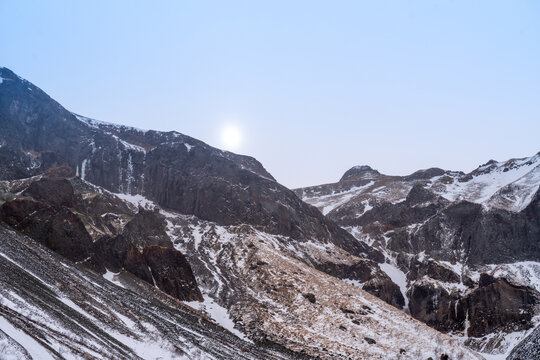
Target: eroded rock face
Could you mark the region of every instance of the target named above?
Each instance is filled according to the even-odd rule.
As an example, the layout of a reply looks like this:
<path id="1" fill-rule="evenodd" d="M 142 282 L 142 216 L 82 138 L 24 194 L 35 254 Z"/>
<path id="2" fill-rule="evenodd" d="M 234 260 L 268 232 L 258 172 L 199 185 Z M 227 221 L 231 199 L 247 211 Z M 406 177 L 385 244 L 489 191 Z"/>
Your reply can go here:
<path id="1" fill-rule="evenodd" d="M 464 296 L 452 291 L 448 291 L 434 282 L 421 281 L 413 283 L 408 292 L 410 312 L 412 316 L 441 331 L 466 332 L 466 336 L 481 337 L 496 331 L 513 332 L 530 328 L 535 306 L 540 305 L 540 293 L 528 287 L 512 285 L 504 279 L 497 279 L 482 273 L 479 286 Z"/>
<path id="2" fill-rule="evenodd" d="M 413 284 L 409 289 L 408 293 L 410 314 L 417 319 L 443 332 L 447 332 L 460 329 L 460 323 L 465 319 L 459 319 L 455 311 L 456 296 L 452 296 L 443 288 L 431 283 L 419 282 Z"/>
<path id="3" fill-rule="evenodd" d="M 192 270 L 183 254 L 174 249 L 154 245 L 144 247 L 143 256 L 151 271 L 156 286 L 165 292 L 181 300 L 190 301 L 202 301 L 203 299 L 194 276 Z"/>
<path id="4" fill-rule="evenodd" d="M 79 217 L 68 208 L 64 206 L 55 207 L 49 206 L 47 204 L 24 199 L 16 199 L 16 200 L 5 202 L 0 208 L 0 220 L 11 226 L 17 230 L 33 238 L 44 245 L 71 260 L 75 261 L 79 261 L 83 260 L 89 256 L 92 241 Z"/>
<path id="5" fill-rule="evenodd" d="M 174 246 L 165 231 L 165 221 L 159 213 L 139 207 L 138 212 L 124 227 L 122 235 L 138 248 L 142 249 L 148 246 L 155 245 L 171 248 Z"/>
<path id="6" fill-rule="evenodd" d="M 512 262 L 523 260 L 540 261 L 540 255 L 540 215 L 540 196 L 538 191 L 530 204 L 520 214 L 499 209 L 484 210 L 481 205 L 463 201 L 450 205 L 436 216 L 429 220 L 414 234 L 404 234 L 415 252 L 425 251 L 435 258 L 450 261 L 465 261 L 470 264 L 482 264 Z M 393 238 L 391 242 L 395 251 L 400 251 L 399 242 Z M 465 254 L 460 250 L 465 249 Z"/>
<path id="7" fill-rule="evenodd" d="M 407 274 L 407 278 L 410 282 L 423 277 L 423 276 L 427 276 L 433 279 L 448 283 L 462 283 L 471 288 L 475 285 L 472 279 L 467 276 L 462 274 L 458 274 L 451 269 L 442 265 L 433 259 L 428 259 L 420 262 L 418 258 L 413 258 L 409 265 L 409 270 Z"/>
<path id="8" fill-rule="evenodd" d="M 503 330 L 509 332 L 517 331 L 530 328 L 530 321 L 534 312 L 533 308 L 540 303 L 540 294 L 528 287 L 512 285 L 504 279 L 496 279 L 486 274 L 482 274 L 480 281 L 480 286 L 476 289 L 464 299 L 464 303 L 469 313 L 470 326 L 469 331 L 470 336 L 480 337 L 496 330 Z"/>
<path id="9" fill-rule="evenodd" d="M 510 332 L 532 326 L 532 317 L 539 312 L 533 306 L 536 291 L 531 287 L 515 285 L 528 277 L 514 278 L 517 283 L 509 283 L 500 272 L 490 280 L 485 276 L 476 279 L 482 271 L 493 272 L 497 264 L 508 264 L 524 261 L 540 262 L 540 192 L 538 188 L 540 168 L 540 153 L 529 158 L 515 159 L 502 163 L 490 161 L 469 174 L 435 168 L 418 171 L 408 176 L 387 176 L 365 166 L 355 167 L 346 172 L 339 182 L 295 190 L 297 194 L 306 201 L 315 205 L 330 218 L 347 229 L 360 241 L 364 241 L 384 250 L 398 268 L 405 273 L 410 314 L 443 332 L 463 333 L 467 321 L 467 336 L 477 337 L 500 331 Z M 487 302 L 491 297 L 493 304 Z"/>
<path id="10" fill-rule="evenodd" d="M 0 206 L 0 220 L 58 253 L 73 261 L 83 262 L 102 274 L 107 271 L 118 272 L 124 270 L 157 287 L 168 294 L 181 300 L 203 300 L 188 262 L 178 250 L 173 249 L 171 241 L 165 231 L 165 222 L 162 216 L 153 211 L 140 208 L 136 214 L 109 195 L 85 192 L 84 196 L 75 193 L 72 182 L 67 179 L 45 177 L 29 183 L 26 189 L 19 195 L 11 194 L 12 200 L 7 201 Z M 122 227 L 122 220 L 126 218 L 131 219 Z"/>
<path id="11" fill-rule="evenodd" d="M 372 277 L 371 279 L 364 283 L 362 289 L 374 295 L 392 305 L 400 309 L 402 309 L 405 304 L 405 301 L 400 289 L 386 274 L 382 274 L 385 276 L 380 276 Z"/>

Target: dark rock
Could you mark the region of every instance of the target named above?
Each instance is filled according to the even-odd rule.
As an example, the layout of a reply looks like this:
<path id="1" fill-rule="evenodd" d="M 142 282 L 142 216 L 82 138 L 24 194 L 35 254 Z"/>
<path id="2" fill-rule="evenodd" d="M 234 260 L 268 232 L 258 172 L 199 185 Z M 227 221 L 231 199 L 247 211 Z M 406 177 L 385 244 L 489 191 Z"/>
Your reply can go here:
<path id="1" fill-rule="evenodd" d="M 450 283 L 460 283 L 461 279 L 460 275 L 456 273 L 452 270 L 442 265 L 436 261 L 431 259 L 426 260 L 423 262 L 421 262 L 416 259 L 410 262 L 410 269 L 407 275 L 407 279 L 410 281 L 422 278 L 423 276 L 427 275 L 432 279 Z"/>
<path id="2" fill-rule="evenodd" d="M 496 279 L 492 276 L 485 273 L 481 273 L 480 276 L 478 286 L 480 287 L 484 287 L 497 283 L 497 279 Z"/>
<path id="3" fill-rule="evenodd" d="M 480 337 L 495 331 L 513 332 L 523 330 L 532 326 L 531 319 L 535 312 L 534 307 L 539 303 L 540 294 L 531 288 L 512 285 L 503 279 L 495 279 L 490 277 L 489 281 L 464 296 L 454 293 L 449 293 L 435 284 L 414 282 L 408 291 L 409 303 L 409 309 L 412 316 L 441 331 L 446 332 L 452 331 L 456 332 L 465 330 L 466 318 L 469 322 L 467 336 Z"/>
<path id="4" fill-rule="evenodd" d="M 152 275 L 141 252 L 137 248 L 136 246 L 123 236 L 121 235 L 112 238 L 104 237 L 95 242 L 92 249 L 93 253 L 92 258 L 87 262 L 102 274 L 107 270 L 115 272 L 119 272 L 124 269 L 141 279 L 153 285 Z"/>
<path id="5" fill-rule="evenodd" d="M 463 201 L 451 204 L 446 207 L 443 203 L 434 204 L 424 207 L 407 207 L 406 202 L 395 204 L 385 204 L 370 211 L 352 223 L 363 226 L 364 231 L 371 232 L 394 230 L 389 236 L 388 248 L 396 252 L 419 253 L 423 251 L 428 255 L 438 260 L 465 262 L 472 265 L 512 262 L 519 260 L 539 261 L 540 244 L 537 240 L 540 236 L 540 196 L 538 191 L 531 203 L 519 214 L 500 209 L 484 210 L 481 205 Z M 409 233 L 405 227 L 417 223 L 423 223 L 418 230 Z M 369 225 L 377 222 L 378 226 L 371 230 Z M 345 220 L 344 225 L 352 225 Z"/>
<path id="6" fill-rule="evenodd" d="M 174 246 L 165 231 L 166 224 L 163 216 L 156 212 L 139 208 L 138 212 L 125 226 L 123 232 L 123 236 L 139 249 L 145 248 L 146 246 L 155 245 L 172 248 Z"/>
<path id="7" fill-rule="evenodd" d="M 368 281 L 364 283 L 362 289 L 392 305 L 400 309 L 402 309 L 405 304 L 404 298 L 399 287 L 385 274 L 383 276 L 373 277 Z"/>
<path id="8" fill-rule="evenodd" d="M 456 318 L 455 309 L 456 297 L 450 294 L 444 289 L 433 284 L 427 283 L 416 282 L 411 284 L 407 294 L 409 299 L 409 310 L 411 315 L 415 318 L 440 331 L 447 332 L 460 329 L 460 318 Z"/>
<path id="9" fill-rule="evenodd" d="M 328 262 L 321 264 L 316 264 L 317 269 L 324 272 L 342 279 L 349 279 L 358 281 L 364 283 L 362 289 L 380 298 L 390 304 L 401 309 L 404 305 L 404 299 L 400 289 L 385 273 L 381 271 L 376 263 L 370 260 L 366 259 L 350 264 Z"/>
<path id="10" fill-rule="evenodd" d="M 423 170 L 419 170 L 410 175 L 403 177 L 403 180 L 407 181 L 422 180 L 427 180 L 432 178 L 438 176 L 444 175 L 446 172 L 445 170 L 438 168 L 431 168 Z"/>
<path id="11" fill-rule="evenodd" d="M 532 326 L 531 320 L 534 313 L 534 309 L 540 302 L 540 294 L 532 288 L 521 286 L 512 285 L 504 279 L 495 279 L 491 277 L 485 276 L 483 285 L 472 292 L 463 299 L 465 305 L 468 311 L 470 326 L 468 332 L 469 336 L 480 337 L 498 330 L 509 332 L 524 330 Z"/>
<path id="12" fill-rule="evenodd" d="M 307 299 L 308 301 L 312 303 L 316 303 L 316 298 L 314 294 L 310 293 L 305 293 L 307 294 L 303 294 L 303 297 Z"/>
<path id="13" fill-rule="evenodd" d="M 378 268 L 377 264 L 373 261 L 365 259 L 351 264 L 328 262 L 316 265 L 317 269 L 324 272 L 339 278 L 344 279 L 358 280 L 360 282 L 365 282 L 373 278 L 372 271 L 377 270 Z"/>
<path id="14" fill-rule="evenodd" d="M 376 344 L 376 341 L 373 339 L 368 337 L 364 337 L 364 340 L 369 344 Z"/>
<path id="15" fill-rule="evenodd" d="M 79 216 L 74 213 L 69 209 L 63 206 L 55 207 L 29 200 L 19 199 L 6 202 L 0 207 L 0 220 L 19 231 L 31 237 L 53 250 L 73 261 L 80 261 L 86 259 L 89 255 L 89 250 L 92 243 L 92 240 Z"/>
<path id="16" fill-rule="evenodd" d="M 75 202 L 75 197 L 73 188 L 70 182 L 65 179 L 57 179 L 44 178 L 31 183 L 29 187 L 24 191 L 23 195 L 30 196 L 36 200 L 46 203 L 52 206 L 61 206 L 72 207 Z"/>
<path id="17" fill-rule="evenodd" d="M 381 174 L 376 170 L 372 169 L 371 167 L 366 165 L 356 166 L 346 171 L 340 180 L 340 182 L 347 180 L 369 179 L 378 177 Z"/>
<path id="18" fill-rule="evenodd" d="M 174 249 L 153 245 L 144 248 L 143 255 L 149 268 L 150 268 L 153 278 L 157 287 L 168 294 L 180 300 L 187 301 L 204 301 L 192 271 L 191 267 L 182 253 Z"/>
<path id="19" fill-rule="evenodd" d="M 426 189 L 420 184 L 415 184 L 409 192 L 407 196 L 405 201 L 407 205 L 412 206 L 425 203 L 431 202 L 435 202 L 438 196 Z"/>

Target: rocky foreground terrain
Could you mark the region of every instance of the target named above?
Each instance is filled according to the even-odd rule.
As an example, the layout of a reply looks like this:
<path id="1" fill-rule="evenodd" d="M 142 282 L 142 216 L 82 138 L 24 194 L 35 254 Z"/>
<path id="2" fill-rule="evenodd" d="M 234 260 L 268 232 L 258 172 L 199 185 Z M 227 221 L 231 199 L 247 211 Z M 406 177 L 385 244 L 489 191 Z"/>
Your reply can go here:
<path id="1" fill-rule="evenodd" d="M 533 351 L 535 317 L 540 297 L 532 284 L 538 273 L 538 192 L 530 196 L 535 184 L 522 182 L 488 205 L 456 200 L 473 192 L 452 188 L 456 198 L 448 199 L 426 185 L 432 179 L 420 174 L 418 181 L 384 179 L 390 198 L 373 196 L 376 180 L 363 178 L 363 169 L 355 168 L 339 183 L 292 191 L 277 183 L 257 160 L 217 149 L 181 133 L 148 131 L 101 122 L 69 112 L 34 85 L 5 68 L 0 68 L 0 263 L 0 354 L 2 359 L 79 359 L 83 358 L 130 359 L 483 359 L 478 350 L 488 355 L 508 350 L 508 331 L 517 341 L 532 333 L 514 349 L 520 358 Z M 482 224 L 500 226 L 500 218 L 513 225 L 482 234 Z M 493 241 L 499 261 L 480 253 Z M 536 164 L 537 158 L 516 163 L 517 170 Z M 412 227 L 430 225 L 417 236 Z M 450 226 L 459 221 L 468 222 L 458 230 Z M 478 188 L 478 200 L 486 195 Z"/>

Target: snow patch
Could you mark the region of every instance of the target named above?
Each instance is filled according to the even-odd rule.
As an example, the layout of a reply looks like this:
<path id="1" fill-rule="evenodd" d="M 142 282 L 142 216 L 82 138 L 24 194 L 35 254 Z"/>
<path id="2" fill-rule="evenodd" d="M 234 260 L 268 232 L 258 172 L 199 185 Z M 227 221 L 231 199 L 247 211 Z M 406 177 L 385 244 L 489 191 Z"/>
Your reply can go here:
<path id="1" fill-rule="evenodd" d="M 213 299 L 208 296 L 205 296 L 205 300 L 202 302 L 195 301 L 189 302 L 184 302 L 189 306 L 200 311 L 207 313 L 209 317 L 213 319 L 216 323 L 220 325 L 238 337 L 244 340 L 251 342 L 251 340 L 244 334 L 238 330 L 234 328 L 234 323 L 231 318 L 229 314 L 227 309 L 223 307 L 216 303 Z"/>
<path id="2" fill-rule="evenodd" d="M 140 206 L 146 209 L 153 209 L 158 206 L 152 201 L 146 198 L 142 195 L 137 194 L 135 195 L 120 193 L 112 193 L 112 194 L 125 201 L 135 206 L 135 207 L 139 207 Z"/>
<path id="3" fill-rule="evenodd" d="M 407 283 L 406 274 L 396 266 L 392 264 L 388 263 L 384 263 L 382 264 L 378 264 L 380 269 L 387 274 L 394 283 L 398 285 L 403 296 L 405 301 L 404 310 L 408 308 L 408 303 L 409 301 L 406 293 L 407 291 Z"/>
<path id="4" fill-rule="evenodd" d="M 123 284 L 118 280 L 118 275 L 121 273 L 114 273 L 110 271 L 109 272 L 108 268 L 105 274 L 103 274 L 103 278 L 104 278 L 110 282 L 120 287 L 125 288 Z"/>

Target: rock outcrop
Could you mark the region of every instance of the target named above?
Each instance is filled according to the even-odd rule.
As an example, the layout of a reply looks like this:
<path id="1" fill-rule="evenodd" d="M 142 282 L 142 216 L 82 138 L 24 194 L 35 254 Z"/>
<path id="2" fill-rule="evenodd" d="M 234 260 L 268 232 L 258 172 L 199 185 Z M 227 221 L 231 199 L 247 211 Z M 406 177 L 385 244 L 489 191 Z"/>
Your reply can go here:
<path id="1" fill-rule="evenodd" d="M 134 215 L 128 207 L 120 205 L 99 193 L 76 194 L 72 182 L 67 179 L 52 179 L 47 177 L 30 181 L 26 189 L 19 191 L 20 195 L 11 193 L 11 199 L 0 205 L 0 221 L 43 244 L 50 249 L 73 261 L 86 263 L 100 273 L 127 271 L 179 300 L 202 301 L 202 296 L 190 266 L 185 258 L 178 250 L 174 249 L 171 241 L 165 231 L 165 222 L 162 216 L 154 212 L 140 208 Z M 97 213 L 85 213 L 84 209 L 96 209 L 88 203 L 104 207 Z M 124 225 L 113 225 L 118 217 L 131 219 Z M 113 214 L 109 220 L 106 215 L 119 210 L 126 212 Z"/>

